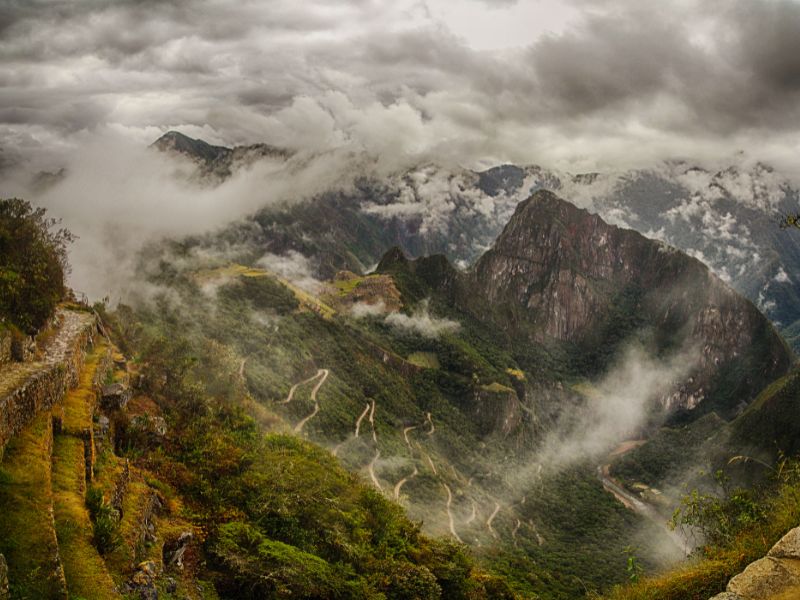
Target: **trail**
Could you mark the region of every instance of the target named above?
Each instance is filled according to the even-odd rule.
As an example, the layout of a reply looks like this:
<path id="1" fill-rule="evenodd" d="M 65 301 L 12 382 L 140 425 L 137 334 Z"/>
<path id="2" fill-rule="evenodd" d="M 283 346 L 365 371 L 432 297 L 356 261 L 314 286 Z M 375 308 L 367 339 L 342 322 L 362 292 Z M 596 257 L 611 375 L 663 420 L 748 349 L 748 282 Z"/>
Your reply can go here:
<path id="1" fill-rule="evenodd" d="M 535 534 L 537 538 L 537 542 L 539 546 L 542 546 L 545 542 L 544 538 L 541 536 L 532 519 L 529 519 L 528 522 L 529 526 L 531 527 Z"/>
<path id="2" fill-rule="evenodd" d="M 498 513 L 500 509 L 500 504 L 495 501 L 495 506 L 494 510 L 489 517 L 486 523 L 487 528 L 494 538 L 498 538 L 496 531 L 492 528 L 492 523 L 494 519 Z"/>
<path id="3" fill-rule="evenodd" d="M 238 373 L 239 378 L 244 382 L 245 378 L 244 377 L 244 369 L 249 357 L 244 357 L 241 361 Z"/>
<path id="4" fill-rule="evenodd" d="M 375 429 L 374 418 L 375 409 L 376 405 L 374 400 L 372 401 L 371 410 L 369 416 L 369 420 L 372 430 L 372 434 L 373 440 L 377 445 L 377 434 Z"/>
<path id="5" fill-rule="evenodd" d="M 420 451 L 426 459 L 434 475 L 438 475 L 436 468 L 431 458 L 418 444 L 418 447 Z"/>
<path id="6" fill-rule="evenodd" d="M 358 418 L 356 422 L 354 436 L 356 438 L 358 438 L 361 424 L 362 421 L 369 411 L 370 405 L 368 402 L 364 410 Z"/>
<path id="7" fill-rule="evenodd" d="M 375 474 L 374 467 L 380 456 L 380 451 L 377 445 L 377 436 L 374 423 L 375 402 L 373 399 L 371 406 L 371 410 L 368 418 L 372 428 L 372 434 L 373 440 L 376 446 L 375 450 L 376 452 L 373 458 L 368 465 L 368 471 L 372 481 L 379 491 L 383 491 L 382 487 L 379 482 Z"/>
<path id="8" fill-rule="evenodd" d="M 280 404 L 287 404 L 291 402 L 293 398 L 295 392 L 298 387 L 314 380 L 324 374 L 327 370 L 319 369 L 316 374 L 309 378 L 295 384 L 291 387 L 287 398 L 277 403 Z"/>
<path id="9" fill-rule="evenodd" d="M 295 426 L 294 431 L 297 433 L 301 432 L 304 425 L 319 412 L 319 404 L 317 400 L 317 393 L 326 380 L 329 374 L 329 369 L 321 369 L 317 374 L 322 373 L 322 376 L 313 389 L 311 393 L 311 398 L 314 402 L 314 411 L 303 419 Z"/>
<path id="10" fill-rule="evenodd" d="M 368 471 L 371 479 L 374 484 L 378 489 L 378 490 L 382 491 L 382 487 L 379 482 L 375 474 L 374 467 L 376 463 L 380 456 L 380 450 L 376 448 L 376 452 L 373 458 L 370 462 L 368 466 Z"/>
<path id="11" fill-rule="evenodd" d="M 354 433 L 353 438 L 359 438 L 360 428 L 362 421 L 367 414 L 370 408 L 370 403 L 367 403 L 364 410 L 356 420 L 355 429 Z M 341 448 L 351 438 L 348 438 L 336 445 L 332 451 L 333 456 L 337 456 L 338 452 Z"/>
<path id="12" fill-rule="evenodd" d="M 522 523 L 520 519 L 516 519 L 515 527 L 513 529 L 511 533 L 511 536 L 515 547 L 517 547 L 517 533 L 520 528 Z"/>
<path id="13" fill-rule="evenodd" d="M 401 489 L 404 484 L 409 480 L 417 476 L 418 474 L 418 470 L 416 466 L 414 466 L 413 471 L 410 475 L 404 477 L 395 485 L 394 490 L 394 496 L 395 500 L 399 500 Z"/>
<path id="14" fill-rule="evenodd" d="M 426 415 L 426 421 L 430 426 L 430 431 L 426 432 L 428 436 L 432 435 L 435 431 L 435 426 L 432 420 L 431 412 L 427 412 Z"/>
<path id="15" fill-rule="evenodd" d="M 465 522 L 465 524 L 468 524 L 475 520 L 477 516 L 477 505 L 476 501 L 472 498 L 472 511 L 470 516 Z"/>
<path id="16" fill-rule="evenodd" d="M 451 533 L 459 542 L 463 543 L 461 539 L 455 530 L 454 520 L 453 515 L 451 510 L 452 500 L 452 494 L 450 488 L 446 483 L 442 482 L 442 484 L 446 491 L 447 495 L 446 510 L 449 522 L 449 528 Z"/>
<path id="17" fill-rule="evenodd" d="M 405 427 L 403 430 L 403 434 L 405 442 L 409 449 L 412 453 L 413 455 L 413 447 L 412 449 L 411 443 L 408 437 L 408 432 L 417 428 L 419 426 L 408 426 L 410 427 Z"/>

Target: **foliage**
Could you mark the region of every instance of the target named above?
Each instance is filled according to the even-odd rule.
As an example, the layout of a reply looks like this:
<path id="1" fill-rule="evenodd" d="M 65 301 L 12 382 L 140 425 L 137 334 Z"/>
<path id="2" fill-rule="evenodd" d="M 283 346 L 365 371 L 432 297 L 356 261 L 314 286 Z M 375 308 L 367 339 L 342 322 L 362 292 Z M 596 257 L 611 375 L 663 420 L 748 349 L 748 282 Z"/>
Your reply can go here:
<path id="1" fill-rule="evenodd" d="M 783 458 L 775 465 L 770 483 L 753 490 L 727 489 L 726 494 L 718 497 L 693 491 L 685 498 L 680 512 L 675 519 L 676 523 L 699 527 L 707 537 L 707 543 L 700 548 L 695 559 L 659 576 L 643 578 L 633 585 L 614 588 L 608 595 L 608 600 L 703 600 L 722 591 L 730 578 L 744 569 L 747 564 L 762 557 L 785 533 L 800 523 L 800 462 Z M 724 489 L 730 487 L 723 477 Z"/>
<path id="2" fill-rule="evenodd" d="M 105 501 L 102 490 L 96 487 L 90 487 L 86 494 L 86 504 L 93 524 L 94 542 L 99 552 L 104 555 L 109 553 L 119 546 L 122 541 L 118 530 L 119 520 L 119 513 L 109 504 Z"/>
<path id="3" fill-rule="evenodd" d="M 68 270 L 66 247 L 73 239 L 72 233 L 63 228 L 57 228 L 58 220 L 46 216 L 45 209 L 32 207 L 27 201 L 15 199 L 0 199 L 0 316 L 28 334 L 32 334 L 44 324 L 51 315 L 64 294 L 64 277 Z"/>
<path id="4" fill-rule="evenodd" d="M 644 570 L 639 561 L 636 555 L 637 549 L 632 546 L 626 546 L 623 551 L 627 558 L 627 564 L 626 569 L 628 576 L 628 580 L 632 583 L 638 582 Z"/>

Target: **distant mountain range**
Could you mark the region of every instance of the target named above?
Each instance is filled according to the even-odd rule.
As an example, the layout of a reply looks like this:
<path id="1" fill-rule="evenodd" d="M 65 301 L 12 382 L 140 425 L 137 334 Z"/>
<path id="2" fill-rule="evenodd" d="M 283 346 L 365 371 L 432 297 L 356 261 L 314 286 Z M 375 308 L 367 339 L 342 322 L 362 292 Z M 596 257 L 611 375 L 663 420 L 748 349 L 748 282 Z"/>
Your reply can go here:
<path id="1" fill-rule="evenodd" d="M 349 192 L 331 191 L 308 202 L 262 211 L 256 218 L 266 235 L 263 242 L 271 252 L 294 249 L 314 258 L 320 276 L 330 276 L 342 267 L 361 271 L 375 264 L 388 246 L 397 245 L 412 257 L 442 252 L 457 264 L 468 265 L 491 245 L 520 202 L 539 189 L 549 189 L 611 222 L 670 244 L 707 264 L 718 276 L 755 303 L 770 318 L 794 348 L 800 346 L 800 234 L 779 229 L 780 216 L 800 209 L 800 193 L 790 182 L 765 165 L 758 164 L 746 170 L 734 167 L 714 172 L 684 163 L 672 162 L 651 169 L 609 174 L 595 173 L 572 175 L 535 166 L 502 165 L 480 172 L 446 169 L 429 164 L 382 179 L 363 178 Z M 185 154 L 197 162 L 199 176 L 219 182 L 241 166 L 266 157 L 288 159 L 292 153 L 262 144 L 225 149 L 170 131 L 153 144 L 158 149 Z M 318 236 L 321 222 L 330 230 L 330 236 Z"/>

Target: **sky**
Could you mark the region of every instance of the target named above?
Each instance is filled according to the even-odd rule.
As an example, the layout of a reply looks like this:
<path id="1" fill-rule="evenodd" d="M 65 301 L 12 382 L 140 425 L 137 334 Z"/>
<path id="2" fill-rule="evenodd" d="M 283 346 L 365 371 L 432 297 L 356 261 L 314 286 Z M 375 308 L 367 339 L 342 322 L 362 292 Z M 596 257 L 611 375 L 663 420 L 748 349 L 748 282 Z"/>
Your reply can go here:
<path id="1" fill-rule="evenodd" d="M 58 169 L 68 155 L 104 135 L 146 145 L 170 128 L 222 144 L 265 142 L 300 150 L 341 148 L 406 161 L 429 159 L 474 167 L 502 162 L 535 163 L 574 171 L 634 167 L 665 158 L 704 159 L 742 152 L 790 171 L 796 167 L 800 136 L 800 2 L 793 0 L 315 0 L 115 0 L 0 0 L 0 168 L 23 165 L 33 169 Z"/>

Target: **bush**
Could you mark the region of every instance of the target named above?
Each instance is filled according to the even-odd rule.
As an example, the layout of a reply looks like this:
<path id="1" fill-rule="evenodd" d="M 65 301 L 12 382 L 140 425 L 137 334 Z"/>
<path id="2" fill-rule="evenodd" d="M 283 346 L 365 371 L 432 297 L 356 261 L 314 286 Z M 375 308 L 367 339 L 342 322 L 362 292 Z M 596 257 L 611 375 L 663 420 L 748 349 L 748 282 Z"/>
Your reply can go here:
<path id="1" fill-rule="evenodd" d="M 59 221 L 46 217 L 45 209 L 32 207 L 28 202 L 20 199 L 0 199 L 0 317 L 29 334 L 33 334 L 47 321 L 64 294 L 64 277 L 68 270 L 66 247 L 74 238 L 68 230 L 56 227 Z"/>
<path id="2" fill-rule="evenodd" d="M 105 501 L 102 490 L 97 487 L 92 487 L 87 490 L 85 500 L 93 525 L 94 543 L 100 553 L 104 555 L 112 551 L 120 545 L 121 539 L 118 531 L 119 513 Z"/>

